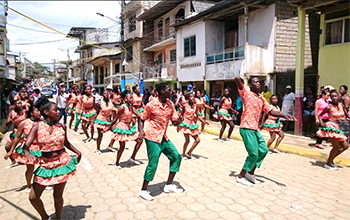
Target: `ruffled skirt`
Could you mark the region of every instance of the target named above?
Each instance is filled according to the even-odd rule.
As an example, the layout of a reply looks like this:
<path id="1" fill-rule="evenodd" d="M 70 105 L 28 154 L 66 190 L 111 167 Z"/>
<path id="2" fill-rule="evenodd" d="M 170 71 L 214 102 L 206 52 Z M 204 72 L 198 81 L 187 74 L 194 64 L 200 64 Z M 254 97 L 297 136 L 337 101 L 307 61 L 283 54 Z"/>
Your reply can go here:
<path id="1" fill-rule="evenodd" d="M 114 110 L 117 114 L 118 113 L 120 106 L 121 105 L 114 105 L 113 112 Z"/>
<path id="2" fill-rule="evenodd" d="M 41 151 L 39 146 L 35 144 L 32 144 L 29 148 L 29 152 L 35 157 L 36 157 L 35 161 L 31 162 L 28 161 L 23 151 L 23 146 L 18 147 L 12 155 L 11 158 L 12 158 L 18 162 L 23 164 L 32 165 L 37 164 L 39 163 L 39 159 L 42 155 Z"/>
<path id="3" fill-rule="evenodd" d="M 111 121 L 109 121 L 104 117 L 100 115 L 98 115 L 96 119 L 94 121 L 94 127 L 98 128 L 96 129 L 101 129 L 103 133 L 104 132 L 107 132 L 109 129 L 110 124 L 111 126 Z"/>
<path id="4" fill-rule="evenodd" d="M 276 120 L 268 119 L 267 119 L 264 124 L 264 128 L 263 129 L 273 133 L 278 133 L 282 130 L 283 126 L 283 124 L 279 121 L 281 120 L 274 121 Z"/>
<path id="5" fill-rule="evenodd" d="M 78 162 L 77 157 L 71 156 L 66 152 L 64 152 L 59 155 L 55 157 L 51 158 L 39 157 L 40 165 L 34 172 L 34 182 L 40 185 L 46 186 L 50 186 L 59 184 L 67 182 L 71 178 L 76 175 L 76 165 Z"/>
<path id="6" fill-rule="evenodd" d="M 76 108 L 74 107 L 73 109 L 73 104 L 72 104 L 68 106 L 66 111 L 67 111 L 68 114 L 71 114 L 76 112 Z"/>
<path id="7" fill-rule="evenodd" d="M 319 127 L 319 129 L 316 133 L 318 137 L 322 138 L 326 138 L 335 139 L 341 142 L 346 141 L 347 139 L 347 138 L 343 131 L 340 130 L 338 124 L 334 122 L 327 122 L 326 125 L 326 127 Z"/>
<path id="8" fill-rule="evenodd" d="M 213 115 L 213 119 L 214 118 L 218 120 L 232 121 L 233 119 L 229 113 L 227 109 L 223 109 L 222 107 L 219 111 L 220 115 L 220 117 L 218 113 L 219 112 L 215 112 Z"/>
<path id="9" fill-rule="evenodd" d="M 199 129 L 199 125 L 195 124 L 195 122 L 184 121 L 180 123 L 178 131 L 180 131 L 185 134 L 188 134 L 192 136 L 199 135 L 201 133 Z"/>
<path id="10" fill-rule="evenodd" d="M 136 125 L 132 126 L 123 122 L 118 122 L 114 127 L 112 131 L 113 133 L 111 138 L 116 141 L 123 142 L 134 141 L 138 138 L 139 134 L 139 133 L 137 130 L 137 129 Z"/>
<path id="11" fill-rule="evenodd" d="M 204 114 L 202 112 L 198 112 L 198 118 L 204 119 Z"/>
<path id="12" fill-rule="evenodd" d="M 82 112 L 81 117 L 82 120 L 84 121 L 93 122 L 95 119 L 97 113 L 95 109 L 92 108 L 91 110 L 87 110 Z"/>

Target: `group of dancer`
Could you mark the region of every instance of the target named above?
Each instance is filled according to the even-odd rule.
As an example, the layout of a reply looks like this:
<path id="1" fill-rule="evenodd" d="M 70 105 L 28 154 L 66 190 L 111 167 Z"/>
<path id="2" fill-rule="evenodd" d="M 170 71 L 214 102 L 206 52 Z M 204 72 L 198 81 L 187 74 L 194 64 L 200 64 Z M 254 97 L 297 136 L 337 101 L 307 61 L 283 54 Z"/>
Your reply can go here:
<path id="1" fill-rule="evenodd" d="M 145 106 L 142 101 L 143 97 L 138 86 L 134 86 L 132 93 L 128 87 L 122 93 L 119 86 L 114 92 L 112 87 L 107 87 L 103 93 L 102 100 L 96 105 L 91 86 L 87 86 L 81 95 L 74 85 L 68 99 L 67 111 L 76 121 L 73 131 L 77 132 L 80 121 L 86 138 L 83 142 L 89 142 L 93 140 L 94 128 L 97 129 L 96 153 L 101 153 L 101 144 L 104 133 L 109 131 L 113 132 L 108 148 L 114 149 L 113 145 L 115 141 L 119 141 L 119 149 L 116 157 L 115 168 L 121 169 L 120 161 L 126 142 L 135 141 L 134 151 L 128 161 L 137 165 L 141 163 L 136 159 L 136 155 L 145 139 L 148 161 L 144 176 L 144 180 L 138 196 L 146 200 L 153 200 L 153 196 L 147 190 L 149 182 L 153 180 L 158 166 L 160 156 L 163 152 L 170 161 L 169 174 L 164 190 L 165 193 L 182 193 L 184 189 L 172 183 L 180 167 L 182 159 L 195 159 L 193 152 L 200 142 L 199 134 L 202 132 L 196 122 L 200 120 L 202 131 L 207 123 L 203 115 L 204 108 L 212 108 L 206 105 L 199 92 L 187 91 L 181 101 L 181 107 L 176 111 L 174 103 L 170 100 L 171 90 L 169 84 L 161 83 L 156 86 L 155 95 Z M 80 161 L 82 154 L 68 140 L 66 126 L 58 122 L 60 114 L 55 103 L 51 102 L 45 98 L 40 98 L 34 105 L 31 98 L 25 96 L 25 91 L 21 92 L 15 101 L 8 119 L 8 124 L 13 123 L 14 128 L 5 147 L 7 151 L 5 158 L 11 158 L 13 167 L 18 162 L 28 165 L 25 177 L 30 201 L 43 219 L 49 219 L 40 198 L 43 191 L 47 186 L 53 186 L 56 218 L 60 217 L 63 204 L 62 196 L 66 182 L 76 174 L 76 164 Z M 271 96 L 271 106 L 260 93 L 261 85 L 257 77 L 250 78 L 248 82 L 250 90 L 245 89 L 242 78 L 235 79 L 244 108 L 241 119 L 240 131 L 248 156 L 245 161 L 242 169 L 236 179 L 237 182 L 246 185 L 251 185 L 259 183 L 254 174 L 256 169 L 260 167 L 268 151 L 268 147 L 258 129 L 264 127 L 270 131 L 271 139 L 275 138 L 276 134 L 280 136 L 276 144 L 278 145 L 283 137 L 281 130 L 280 117 L 290 120 L 296 120 L 294 117 L 282 114 L 277 106 L 277 96 Z M 335 90 L 331 92 L 332 104 L 325 108 L 319 119 L 322 126 L 317 135 L 330 137 L 333 147 L 326 164 L 330 168 L 337 167 L 332 160 L 348 148 L 346 138 L 339 129 L 339 121 L 350 117 L 342 105 L 338 102 L 339 96 Z M 233 130 L 232 114 L 237 114 L 232 105 L 232 101 L 229 95 L 230 90 L 226 88 L 222 99 L 215 116 L 221 121 L 220 140 L 227 123 L 230 127 L 228 140 Z M 183 133 L 185 140 L 181 155 L 166 134 L 170 120 L 178 131 Z M 330 120 L 325 124 L 322 120 L 322 114 L 330 114 Z M 260 113 L 264 111 L 263 122 L 259 127 Z M 191 137 L 195 140 L 188 152 L 187 150 Z M 66 152 L 65 147 L 77 155 L 72 157 Z M 69 129 L 73 126 L 70 120 Z M 87 132 L 90 126 L 90 134 Z M 38 168 L 34 171 L 36 164 Z M 268 145 L 273 141 L 269 140 Z"/>

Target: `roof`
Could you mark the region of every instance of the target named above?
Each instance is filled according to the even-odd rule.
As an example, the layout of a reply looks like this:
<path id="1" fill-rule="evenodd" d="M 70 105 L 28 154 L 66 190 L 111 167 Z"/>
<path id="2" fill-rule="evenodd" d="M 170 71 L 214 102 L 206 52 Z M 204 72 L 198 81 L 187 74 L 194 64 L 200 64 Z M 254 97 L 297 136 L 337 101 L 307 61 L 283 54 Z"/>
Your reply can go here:
<path id="1" fill-rule="evenodd" d="M 119 52 L 117 53 L 108 55 L 104 55 L 96 57 L 93 59 L 88 61 L 87 63 L 91 64 L 92 63 L 100 59 L 105 58 L 110 58 L 112 60 L 121 60 L 121 52 Z"/>
<path id="2" fill-rule="evenodd" d="M 89 47 L 94 47 L 91 45 L 98 45 L 96 46 L 107 45 L 115 45 L 114 47 L 118 46 L 120 43 L 121 42 L 101 42 L 103 43 L 99 43 L 87 44 L 83 45 L 77 48 L 77 50 L 81 50 L 91 48 Z M 109 48 L 112 49 L 114 48 Z"/>

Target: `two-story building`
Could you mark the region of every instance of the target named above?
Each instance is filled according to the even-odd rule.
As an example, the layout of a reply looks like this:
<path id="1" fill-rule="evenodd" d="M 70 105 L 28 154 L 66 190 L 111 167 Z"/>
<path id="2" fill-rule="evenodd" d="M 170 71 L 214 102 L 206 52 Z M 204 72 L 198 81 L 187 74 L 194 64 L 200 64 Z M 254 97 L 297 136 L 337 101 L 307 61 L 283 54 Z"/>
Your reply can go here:
<path id="1" fill-rule="evenodd" d="M 176 29 L 177 77 L 182 84 L 193 82 L 197 88 L 203 87 L 212 93 L 220 91 L 227 87 L 235 88 L 234 77 L 239 76 L 246 79 L 252 76 L 258 76 L 262 83 L 269 85 L 272 92 L 278 91 L 283 92 L 286 85 L 294 85 L 297 27 L 297 12 L 296 7 L 280 1 L 251 1 L 244 4 L 236 1 L 224 1 L 196 15 L 173 25 Z M 312 67 L 317 69 L 317 60 L 318 48 L 310 43 L 312 38 L 318 42 L 318 18 L 316 12 L 309 12 L 306 35 L 305 58 L 306 67 Z M 315 82 L 310 81 L 314 86 L 317 79 L 317 72 L 311 71 Z"/>
<path id="2" fill-rule="evenodd" d="M 19 74 L 17 70 L 18 70 L 18 65 L 20 64 L 19 55 L 15 53 L 11 52 L 7 52 L 7 59 L 9 63 L 8 62 L 9 72 L 9 76 L 14 77 L 12 76 L 16 77 L 14 79 L 18 80 L 22 78 L 21 74 L 20 76 Z"/>
<path id="3" fill-rule="evenodd" d="M 7 31 L 6 27 L 7 21 L 7 11 L 8 11 L 7 7 L 0 6 L 0 11 L 0 78 L 1 82 L 3 82 L 7 81 L 11 82 L 15 80 L 15 74 L 10 74 L 9 69 L 7 57 L 7 53 L 10 49 L 9 48 L 9 41 L 7 37 Z M 8 5 L 8 1 L 1 1 L 2 5 Z"/>

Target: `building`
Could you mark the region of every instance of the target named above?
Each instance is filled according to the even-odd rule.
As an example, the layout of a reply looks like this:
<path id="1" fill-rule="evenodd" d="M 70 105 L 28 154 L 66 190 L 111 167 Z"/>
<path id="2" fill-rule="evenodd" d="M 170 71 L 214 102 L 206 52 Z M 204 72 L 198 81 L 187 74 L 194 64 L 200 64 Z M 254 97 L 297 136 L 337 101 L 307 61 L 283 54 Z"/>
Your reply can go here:
<path id="1" fill-rule="evenodd" d="M 8 68 L 9 66 L 9 78 L 13 79 L 14 80 L 18 80 L 22 78 L 22 76 L 19 72 L 18 69 L 18 65 L 21 63 L 19 59 L 19 55 L 15 53 L 11 52 L 7 52 L 7 59 L 9 63 Z"/>
<path id="2" fill-rule="evenodd" d="M 296 42 L 298 26 L 297 8 L 287 3 L 279 1 L 250 1 L 243 5 L 240 1 L 235 0 L 231 1 L 223 1 L 208 9 L 196 15 L 179 22 L 173 25 L 176 29 L 177 77 L 181 84 L 192 82 L 199 88 L 203 87 L 212 93 L 222 91 L 226 87 L 231 87 L 236 92 L 234 79 L 237 75 L 247 79 L 251 76 L 256 76 L 260 78 L 262 83 L 268 84 L 273 92 L 283 92 L 286 85 L 294 85 L 296 57 Z M 310 43 L 318 40 L 318 15 L 314 12 L 309 12 L 308 17 L 306 36 L 305 61 L 306 67 L 316 70 L 310 72 L 314 80 L 309 80 L 314 85 L 317 80 L 317 62 L 318 47 Z"/>
<path id="3" fill-rule="evenodd" d="M 177 82 L 176 50 L 176 34 L 175 29 L 172 25 L 197 14 L 213 6 L 217 1 L 191 1 L 181 0 L 179 1 L 161 1 L 137 17 L 137 20 L 144 21 L 143 32 L 143 42 L 142 46 L 145 53 L 152 58 L 148 67 L 143 68 L 143 76 L 144 82 L 153 84 L 160 81 L 165 81 L 175 86 Z"/>
<path id="4" fill-rule="evenodd" d="M 7 23 L 7 10 L 9 10 L 5 7 L 1 6 L 0 9 L 0 80 L 1 84 L 11 83 L 15 83 L 15 75 L 9 73 L 9 63 L 7 59 L 7 52 L 10 50 L 9 45 L 9 41 L 7 37 L 7 31 L 6 27 Z M 5 5 L 9 5 L 7 1 L 1 1 L 1 4 L 5 6 Z"/>

